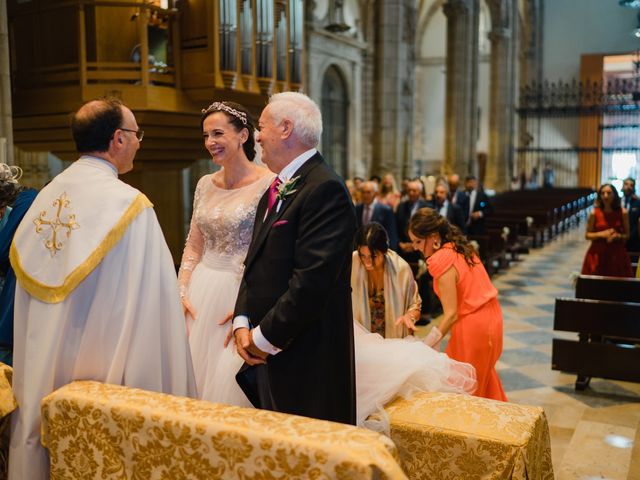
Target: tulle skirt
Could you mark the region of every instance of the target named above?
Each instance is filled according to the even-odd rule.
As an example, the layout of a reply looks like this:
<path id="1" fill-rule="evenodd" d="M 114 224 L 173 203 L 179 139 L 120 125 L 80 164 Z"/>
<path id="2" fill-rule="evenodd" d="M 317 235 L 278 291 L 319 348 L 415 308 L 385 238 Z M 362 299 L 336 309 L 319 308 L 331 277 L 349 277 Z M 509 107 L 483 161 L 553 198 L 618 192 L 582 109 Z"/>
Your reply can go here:
<path id="1" fill-rule="evenodd" d="M 250 403 L 235 380 L 235 376 L 243 363 L 243 359 L 237 354 L 233 340 L 225 349 L 223 345 L 231 327 L 231 321 L 224 325 L 219 325 L 220 321 L 233 312 L 242 274 L 241 264 L 235 259 L 218 259 L 203 258 L 193 271 L 187 295 L 196 312 L 196 320 L 187 317 L 190 332 L 189 341 L 199 398 L 214 402 L 249 407 Z"/>
<path id="2" fill-rule="evenodd" d="M 397 396 L 409 396 L 415 392 L 427 391 L 473 393 L 476 387 L 475 369 L 470 365 L 450 359 L 446 354 L 437 352 L 413 337 L 401 339 L 384 339 L 379 335 L 368 332 L 357 322 L 354 326 L 358 425 L 383 431 L 388 429 L 388 425 L 365 424 L 365 419 L 375 412 L 383 414 L 383 406 Z M 235 377 L 243 362 L 232 343 L 226 348 L 222 347 L 231 325 L 221 326 L 217 323 L 233 311 L 241 278 L 241 269 L 231 263 L 203 261 L 195 268 L 191 279 L 188 297 L 196 311 L 196 322 L 189 319 L 191 352 L 199 397 L 209 401 L 249 407 L 250 403 L 236 382 Z"/>
<path id="3" fill-rule="evenodd" d="M 364 327 L 357 323 L 354 326 L 357 396 L 357 424 L 378 430 L 384 430 L 388 428 L 365 423 L 366 418 L 375 413 L 383 414 L 382 407 L 397 396 L 409 397 L 416 392 L 447 392 L 472 394 L 477 386 L 475 369 L 472 365 L 452 360 L 444 353 L 437 352 L 411 335 L 402 339 L 385 339 L 377 334 L 367 332 Z"/>

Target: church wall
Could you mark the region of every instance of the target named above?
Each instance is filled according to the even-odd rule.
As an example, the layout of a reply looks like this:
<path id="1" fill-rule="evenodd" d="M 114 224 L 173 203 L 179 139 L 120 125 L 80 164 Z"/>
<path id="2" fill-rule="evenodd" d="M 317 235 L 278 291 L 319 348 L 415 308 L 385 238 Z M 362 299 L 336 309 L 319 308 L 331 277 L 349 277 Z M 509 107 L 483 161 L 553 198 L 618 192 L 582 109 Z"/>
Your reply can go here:
<path id="1" fill-rule="evenodd" d="M 446 73 L 446 42 L 447 20 L 440 6 L 429 18 L 419 19 L 424 22 L 422 31 L 418 30 L 418 61 L 416 76 L 416 106 L 414 128 L 414 157 L 418 166 L 423 170 L 418 173 L 440 173 L 444 160 Z M 485 2 L 481 2 L 480 21 L 478 80 L 478 109 L 479 119 L 477 151 L 487 153 L 489 148 L 490 43 L 487 36 L 491 26 L 489 12 Z M 423 7 L 422 11 L 430 11 L 439 0 L 429 2 L 429 7 Z M 457 172 L 462 176 L 470 172 Z"/>
<path id="2" fill-rule="evenodd" d="M 639 10 L 617 6 L 617 1 L 589 0 L 554 0 L 550 2 L 545 2 L 544 12 L 543 69 L 543 78 L 555 81 L 560 78 L 566 81 L 572 78 L 579 79 L 580 55 L 588 53 L 620 53 L 632 51 L 640 48 L 640 41 L 631 34 L 637 25 L 636 16 Z"/>
<path id="3" fill-rule="evenodd" d="M 365 46 L 354 40 L 341 39 L 330 33 L 316 30 L 310 33 L 308 49 L 308 95 L 319 105 L 321 104 L 322 82 L 326 71 L 332 66 L 337 67 L 346 83 L 349 101 L 348 124 L 349 131 L 348 146 L 348 176 L 365 176 L 368 169 L 363 155 L 361 135 L 362 103 L 362 52 Z"/>
<path id="4" fill-rule="evenodd" d="M 418 56 L 416 72 L 416 88 L 414 120 L 414 145 L 413 150 L 417 168 L 420 174 L 426 174 L 439 173 L 444 158 L 445 116 L 446 56 L 446 19 L 440 6 L 437 11 L 428 19 L 424 18 L 420 19 L 425 25 L 418 25 Z M 434 3 L 442 3 L 435 1 L 422 10 L 428 10 L 432 8 Z"/>

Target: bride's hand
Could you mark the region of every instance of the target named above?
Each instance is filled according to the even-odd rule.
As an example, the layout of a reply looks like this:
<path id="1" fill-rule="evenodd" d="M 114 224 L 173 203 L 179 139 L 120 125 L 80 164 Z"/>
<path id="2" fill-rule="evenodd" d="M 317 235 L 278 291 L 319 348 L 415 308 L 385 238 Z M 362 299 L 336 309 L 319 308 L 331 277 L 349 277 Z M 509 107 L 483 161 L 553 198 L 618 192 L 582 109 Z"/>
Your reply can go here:
<path id="1" fill-rule="evenodd" d="M 195 322 L 196 318 L 196 311 L 186 296 L 181 298 L 181 301 L 183 309 L 183 313 L 185 316 L 190 315 Z"/>
<path id="2" fill-rule="evenodd" d="M 410 334 L 411 334 L 416 331 L 416 329 L 414 321 L 411 315 L 407 313 L 407 314 L 401 316 L 396 319 L 395 324 L 395 326 L 398 326 L 402 324 L 409 330 Z"/>
<path id="3" fill-rule="evenodd" d="M 226 348 L 230 342 L 233 336 L 233 324 L 231 324 L 226 337 L 223 344 L 224 348 Z M 229 312 L 226 317 L 225 317 L 220 321 L 217 323 L 221 326 L 229 322 L 233 317 L 233 312 Z"/>

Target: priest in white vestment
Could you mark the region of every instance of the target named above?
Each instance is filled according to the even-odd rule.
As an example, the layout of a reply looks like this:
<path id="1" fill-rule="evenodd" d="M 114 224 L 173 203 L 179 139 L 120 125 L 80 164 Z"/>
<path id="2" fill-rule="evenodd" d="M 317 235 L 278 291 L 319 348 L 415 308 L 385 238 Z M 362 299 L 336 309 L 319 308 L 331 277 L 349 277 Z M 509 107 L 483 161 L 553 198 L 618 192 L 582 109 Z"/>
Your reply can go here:
<path id="1" fill-rule="evenodd" d="M 87 103 L 73 116 L 72 129 L 77 148 L 82 156 L 40 192 L 15 234 L 10 256 L 17 279 L 14 331 L 14 390 L 19 406 L 12 418 L 9 475 L 10 480 L 37 480 L 49 478 L 49 457 L 40 442 L 40 402 L 44 396 L 74 380 L 93 380 L 185 396 L 195 396 L 195 385 L 173 262 L 151 203 L 142 193 L 118 179 L 118 174 L 131 170 L 142 136 L 133 113 L 117 100 L 105 99 Z"/>

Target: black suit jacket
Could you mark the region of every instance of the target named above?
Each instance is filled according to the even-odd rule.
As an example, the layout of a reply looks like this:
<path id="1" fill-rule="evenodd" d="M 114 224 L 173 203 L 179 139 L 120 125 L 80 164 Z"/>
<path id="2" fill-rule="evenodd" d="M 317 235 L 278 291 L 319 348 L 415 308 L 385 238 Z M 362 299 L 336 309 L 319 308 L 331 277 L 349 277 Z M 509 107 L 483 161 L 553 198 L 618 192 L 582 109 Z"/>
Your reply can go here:
<path id="1" fill-rule="evenodd" d="M 482 217 L 475 219 L 469 219 L 470 213 L 470 194 L 465 191 L 458 193 L 458 198 L 457 205 L 461 206 L 463 211 L 465 221 L 467 228 L 467 233 L 470 235 L 483 234 L 485 230 L 485 217 L 493 212 L 493 208 L 489 199 L 485 192 L 479 188 L 476 197 L 472 212 L 482 211 Z"/>
<path id="2" fill-rule="evenodd" d="M 356 224 L 353 205 L 344 183 L 317 153 L 294 174 L 300 177 L 295 186 L 296 192 L 284 200 L 279 212 L 271 212 L 263 224 L 268 194 L 263 196 L 258 205 L 252 241 L 245 260 L 245 268 L 235 308 L 235 315 L 246 314 L 254 327 L 258 325 L 267 340 L 283 351 L 266 359 L 267 379 L 273 405 L 261 406 L 251 379 L 256 377 L 254 367 L 243 366 L 237 376 L 238 382 L 254 405 L 282 412 L 347 423 L 355 424 L 355 372 L 350 278 L 353 237 Z"/>
<path id="3" fill-rule="evenodd" d="M 389 245 L 392 250 L 397 251 L 398 237 L 395 218 L 392 208 L 386 205 L 376 202 L 372 213 L 370 221 L 379 223 L 386 229 L 389 239 Z M 362 219 L 364 208 L 364 204 L 359 204 L 355 207 L 356 211 L 356 219 L 358 228 L 362 226 Z"/>
<path id="4" fill-rule="evenodd" d="M 466 231 L 466 224 L 464 215 L 462 207 L 461 207 L 456 204 L 452 204 L 450 201 L 447 211 L 447 219 L 449 223 L 458 227 L 464 234 Z M 440 208 L 433 201 L 429 206 L 438 212 Z"/>
<path id="5" fill-rule="evenodd" d="M 627 250 L 631 252 L 636 252 L 640 251 L 640 238 L 638 228 L 638 222 L 640 218 L 640 198 L 633 194 L 632 196 L 628 210 L 630 229 L 630 236 L 627 245 Z M 623 196 L 622 201 L 624 206 L 625 199 Z"/>
<path id="6" fill-rule="evenodd" d="M 408 235 L 408 229 L 413 203 L 408 201 L 404 201 L 399 204 L 395 214 L 398 237 L 398 242 L 410 242 L 410 239 Z M 415 251 L 409 252 L 405 252 L 400 249 L 396 250 L 407 263 L 416 263 L 421 258 L 421 254 Z M 425 200 L 419 198 L 417 209 L 428 207 L 431 205 Z"/>

